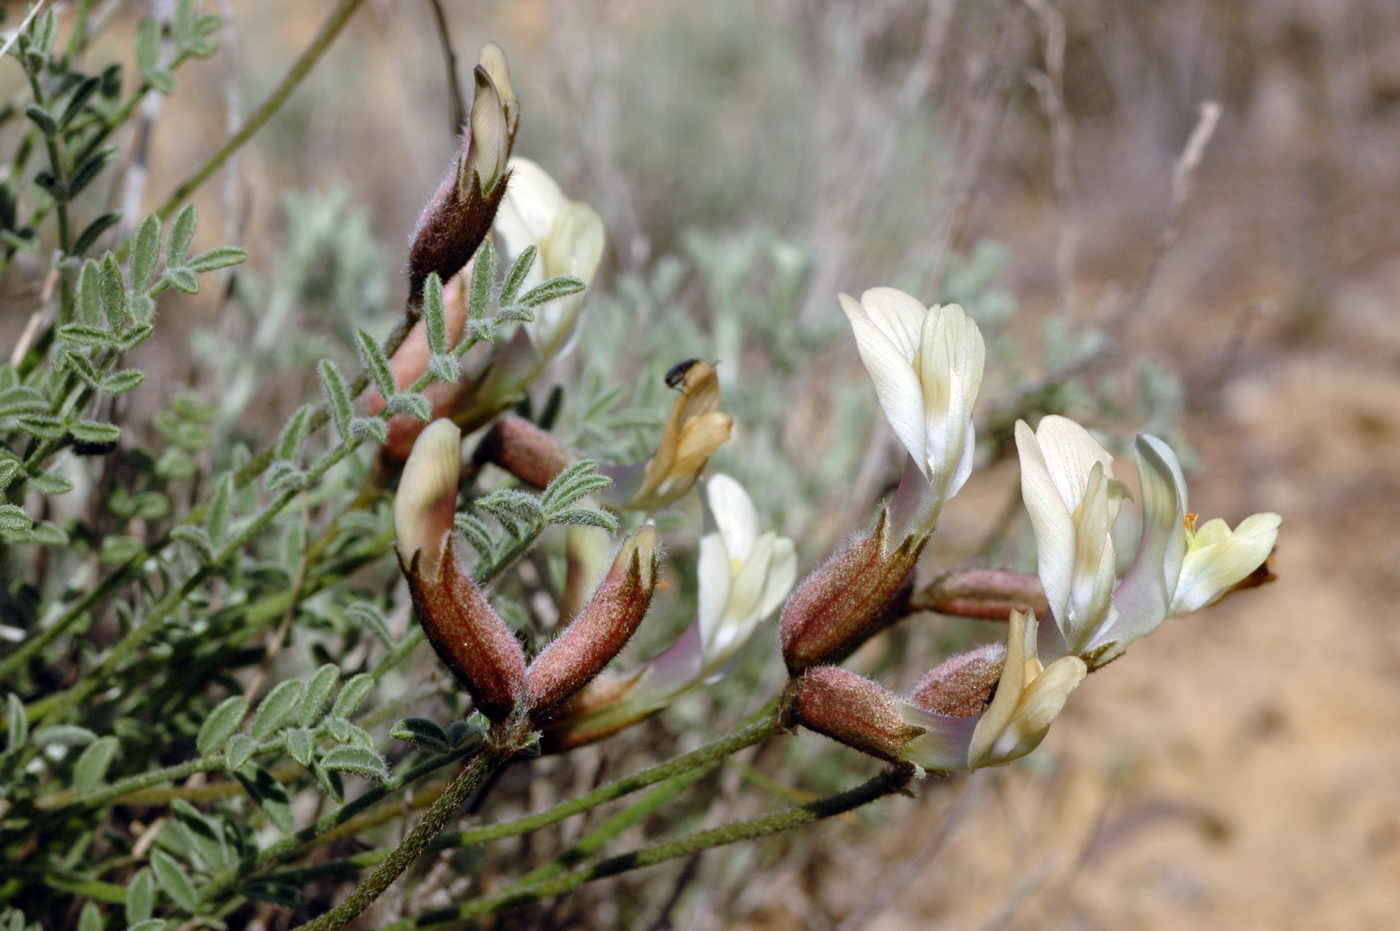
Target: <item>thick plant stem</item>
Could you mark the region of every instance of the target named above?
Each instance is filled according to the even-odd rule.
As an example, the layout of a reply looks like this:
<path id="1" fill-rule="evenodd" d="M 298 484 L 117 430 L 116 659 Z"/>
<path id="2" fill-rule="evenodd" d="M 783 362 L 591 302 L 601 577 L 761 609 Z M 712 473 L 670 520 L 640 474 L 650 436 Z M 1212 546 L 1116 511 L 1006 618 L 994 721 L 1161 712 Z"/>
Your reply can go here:
<path id="1" fill-rule="evenodd" d="M 364 0 L 341 0 L 315 38 L 289 70 L 279 85 L 233 135 L 193 174 L 176 188 L 156 212 L 161 219 L 166 219 L 176 211 L 185 200 L 278 112 L 296 88 L 318 62 L 347 24 Z"/>
<path id="2" fill-rule="evenodd" d="M 541 899 L 562 894 L 590 882 L 740 841 L 751 840 L 781 832 L 850 811 L 903 789 L 912 777 L 913 767 L 901 766 L 887 769 L 858 787 L 768 815 L 690 834 L 677 839 L 644 846 L 575 871 L 477 898 L 462 905 L 432 912 L 386 926 L 382 931 L 409 931 L 413 929 L 442 929 L 462 927 L 465 922 Z"/>
<path id="3" fill-rule="evenodd" d="M 431 842 L 441 831 L 448 820 L 485 781 L 487 777 L 510 758 L 512 751 L 509 747 L 492 748 L 484 752 L 458 774 L 443 793 L 390 856 L 365 880 L 358 886 L 347 900 L 327 913 L 301 926 L 304 931 L 325 931 L 342 927 L 369 907 L 428 847 Z"/>

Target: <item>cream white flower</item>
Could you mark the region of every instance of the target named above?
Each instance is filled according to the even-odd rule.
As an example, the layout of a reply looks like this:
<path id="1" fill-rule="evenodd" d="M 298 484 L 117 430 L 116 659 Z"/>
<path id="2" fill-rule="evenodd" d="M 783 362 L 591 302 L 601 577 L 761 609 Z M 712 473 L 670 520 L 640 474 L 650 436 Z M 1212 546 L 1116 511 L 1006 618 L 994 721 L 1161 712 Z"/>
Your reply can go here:
<path id="1" fill-rule="evenodd" d="M 714 528 L 701 539 L 698 565 L 699 607 L 697 618 L 672 645 L 640 669 L 596 680 L 581 693 L 579 701 L 564 708 L 545 736 L 551 746 L 569 747 L 587 743 L 649 717 L 700 684 L 717 679 L 763 621 L 777 609 L 796 581 L 796 557 L 793 542 L 770 531 L 759 532 L 758 515 L 748 494 L 736 480 L 717 473 L 705 481 L 707 512 Z"/>
<path id="2" fill-rule="evenodd" d="M 1116 570 L 1124 542 L 1116 536 L 1118 511 L 1127 492 L 1112 476 L 1112 457 L 1080 424 L 1053 414 L 1044 418 L 1034 432 L 1022 421 L 1016 427 L 1023 495 L 1036 539 L 1039 576 L 1066 651 L 1100 664 L 1120 654 L 1128 643 L 1155 630 L 1166 617 L 1187 613 L 1214 601 L 1259 566 L 1272 550 L 1281 518 L 1261 513 L 1245 520 L 1232 535 L 1222 521 L 1210 521 L 1199 533 L 1187 527 L 1186 486 L 1177 457 L 1162 440 L 1140 434 L 1135 447 L 1142 498 L 1142 531 L 1134 558 L 1120 580 Z"/>
<path id="3" fill-rule="evenodd" d="M 699 586 L 698 624 L 703 676 L 713 676 L 743 647 L 760 622 L 772 614 L 788 594 L 796 580 L 797 561 L 793 541 L 769 531 L 759 533 L 757 512 L 749 495 L 735 479 L 718 472 L 705 481 L 708 504 L 716 529 L 701 538 L 698 566 Z"/>
<path id="4" fill-rule="evenodd" d="M 1072 692 L 1087 674 L 1087 664 L 1076 656 L 1062 656 L 1045 667 L 1038 657 L 1038 621 L 1019 611 L 1011 611 L 1001 673 L 991 703 L 977 716 L 959 717 L 933 712 L 909 702 L 900 702 L 897 709 L 904 723 L 925 731 L 901 749 L 899 755 L 929 770 L 969 770 L 1006 764 L 1030 753 L 1041 743 Z"/>
<path id="5" fill-rule="evenodd" d="M 1193 612 L 1211 604 L 1262 565 L 1273 550 L 1281 522 L 1280 515 L 1265 512 L 1246 517 L 1233 532 L 1224 520 L 1215 518 L 1194 529 L 1189 522 L 1186 531 L 1186 547 L 1179 580 L 1171 601 L 1168 613 L 1172 617 Z"/>
<path id="6" fill-rule="evenodd" d="M 1037 649 L 1037 622 L 1017 610 L 1010 614 L 1006 660 L 995 696 L 977 723 L 968 752 L 968 769 L 1005 764 L 1028 754 L 1042 742 L 1051 724 L 1063 708 L 1069 695 L 1087 675 L 1087 665 L 1076 656 L 1059 657 L 1046 668 L 1039 660 Z"/>
<path id="7" fill-rule="evenodd" d="M 405 564 L 411 563 L 415 554 L 421 552 L 424 573 L 431 575 L 439 561 L 446 536 L 453 529 L 460 467 L 460 431 L 450 420 L 440 419 L 425 427 L 419 435 L 405 464 L 394 501 L 393 514 L 398 552 Z"/>
<path id="8" fill-rule="evenodd" d="M 568 200 L 555 180 L 533 161 L 515 156 L 508 162 L 511 173 L 508 189 L 496 216 L 494 228 L 501 241 L 504 261 L 511 263 L 531 244 L 538 249 L 536 260 L 523 284 L 521 294 L 551 277 L 573 276 L 590 285 L 601 259 L 605 238 L 602 220 L 589 204 Z M 524 326 L 541 364 L 566 353 L 572 343 L 585 292 L 581 292 L 545 304 L 535 309 L 535 320 Z"/>
<path id="9" fill-rule="evenodd" d="M 888 421 L 940 501 L 955 495 L 970 475 L 975 444 L 972 410 L 982 379 L 985 352 L 983 339 L 977 326 L 958 304 L 927 307 L 911 296 L 891 287 L 866 290 L 858 301 L 848 295 L 840 294 L 840 303 L 851 324 L 863 362 L 869 372 Z"/>

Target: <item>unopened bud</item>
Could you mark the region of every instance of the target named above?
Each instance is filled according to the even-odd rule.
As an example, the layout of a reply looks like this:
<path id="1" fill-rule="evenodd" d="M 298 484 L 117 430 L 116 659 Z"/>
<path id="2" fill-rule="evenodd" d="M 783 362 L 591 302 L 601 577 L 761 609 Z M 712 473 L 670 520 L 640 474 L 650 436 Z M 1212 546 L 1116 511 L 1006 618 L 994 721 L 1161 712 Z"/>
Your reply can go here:
<path id="1" fill-rule="evenodd" d="M 424 429 L 415 442 L 404 469 L 394 501 L 394 520 L 397 546 L 400 558 L 409 564 L 417 557 L 423 572 L 431 576 L 436 574 L 445 541 L 453 527 L 460 466 L 460 431 L 450 420 L 437 420 Z"/>
<path id="2" fill-rule="evenodd" d="M 910 608 L 957 616 L 1005 621 L 1011 610 L 1017 609 L 1038 614 L 1047 608 L 1046 597 L 1039 578 L 1032 574 L 985 568 L 952 569 L 912 596 Z"/>
<path id="3" fill-rule="evenodd" d="M 416 300 L 429 273 L 436 272 L 443 281 L 448 281 L 468 262 L 489 232 L 506 189 L 506 168 L 512 146 L 514 100 L 510 98 L 511 114 L 507 113 L 507 104 L 487 68 L 479 65 L 475 70 L 476 88 L 470 114 L 470 125 L 454 164 L 423 212 L 409 252 L 410 294 Z M 503 55 L 499 63 L 492 59 L 491 68 L 504 71 Z"/>
<path id="4" fill-rule="evenodd" d="M 1004 645 L 991 644 L 970 652 L 951 657 L 930 671 L 919 683 L 910 698 L 911 703 L 926 711 L 955 718 L 966 718 L 983 713 L 1001 676 L 1006 652 Z"/>
<path id="5" fill-rule="evenodd" d="M 654 526 L 647 524 L 640 528 L 627 540 L 589 603 L 558 637 L 544 649 L 531 665 L 528 674 L 528 693 L 532 715 L 543 717 L 577 692 L 602 671 L 632 637 L 649 607 L 655 585 L 658 559 L 657 535 Z"/>
<path id="6" fill-rule="evenodd" d="M 506 119 L 508 138 L 513 143 L 519 119 L 518 104 L 512 85 L 505 55 L 500 45 L 494 42 L 488 42 L 483 48 L 479 57 L 479 67 L 485 71 L 494 85 L 502 105 Z"/>
<path id="7" fill-rule="evenodd" d="M 438 655 L 472 696 L 478 709 L 490 720 L 499 722 L 509 717 L 524 694 L 526 668 L 524 654 L 518 641 L 475 584 L 459 565 L 450 535 L 437 574 L 424 573 L 421 557 L 415 557 L 404 569 L 417 616 Z"/>
<path id="8" fill-rule="evenodd" d="M 555 437 L 532 422 L 514 415 L 506 415 L 497 420 L 478 448 L 475 458 L 480 462 L 489 462 L 503 468 L 522 481 L 538 488 L 544 488 L 571 463 L 568 453 Z"/>
<path id="9" fill-rule="evenodd" d="M 780 639 L 784 658 L 791 673 L 797 674 L 810 667 L 839 662 L 882 628 L 905 613 L 911 575 L 923 547 L 924 537 L 909 536 L 889 551 L 888 513 L 883 510 L 877 527 L 826 562 L 797 587 L 784 606 L 780 624 Z"/>
<path id="10" fill-rule="evenodd" d="M 819 666 L 807 670 L 798 681 L 794 694 L 792 710 L 799 724 L 883 760 L 898 761 L 905 745 L 925 732 L 923 728 L 907 723 L 901 715 L 897 696 L 877 683 L 841 668 L 833 666 Z"/>

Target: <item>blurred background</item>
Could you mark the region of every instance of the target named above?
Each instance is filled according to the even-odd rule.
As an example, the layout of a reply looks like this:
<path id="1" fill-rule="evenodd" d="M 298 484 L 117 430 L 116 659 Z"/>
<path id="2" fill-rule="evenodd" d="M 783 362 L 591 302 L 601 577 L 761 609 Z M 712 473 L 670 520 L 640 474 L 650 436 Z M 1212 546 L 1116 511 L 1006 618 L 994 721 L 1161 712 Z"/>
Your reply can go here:
<path id="1" fill-rule="evenodd" d="M 1391 617 L 1400 586 L 1400 251 L 1400 7 L 1389 0 L 838 2 L 453 0 L 439 7 L 465 75 L 484 41 L 505 47 L 524 115 L 516 152 L 536 160 L 605 219 L 610 243 L 579 347 L 551 377 L 575 387 L 563 416 L 576 446 L 600 455 L 639 442 L 622 416 L 608 433 L 589 432 L 611 386 L 626 385 L 631 405 L 663 411 L 658 373 L 688 355 L 718 359 L 737 436 L 714 463 L 745 480 L 770 525 L 797 539 L 804 572 L 864 521 L 896 475 L 897 455 L 834 298 L 893 283 L 927 300 L 961 299 L 990 334 L 982 455 L 988 466 L 950 506 L 922 573 L 969 561 L 1033 567 L 1005 430 L 1015 415 L 1062 409 L 1123 440 L 1147 428 L 1178 443 L 1193 470 L 1191 510 L 1235 522 L 1258 509 L 1284 514 L 1275 584 L 1167 625 L 1080 689 L 1041 750 L 1017 766 L 921 786 L 850 821 L 592 886 L 562 904 L 501 920 L 502 926 L 760 927 L 1390 927 L 1400 906 L 1400 630 Z M 141 362 L 218 404 L 222 431 L 267 437 L 314 383 L 310 362 L 328 350 L 352 358 L 347 337 L 356 323 L 387 329 L 406 291 L 401 258 L 421 206 L 448 164 L 455 139 L 437 10 L 428 0 L 371 0 L 280 115 L 201 194 L 200 248 L 235 241 L 251 258 L 226 292 L 181 299 Z M 146 164 L 126 166 L 108 197 L 150 208 L 209 154 L 276 83 L 328 14 L 329 2 L 224 1 L 220 54 L 182 67 L 177 95 L 145 108 Z M 948 648 L 1000 637 L 995 627 L 922 614 L 860 653 L 851 664 L 905 689 Z M 804 791 L 827 792 L 870 764 L 809 734 L 776 752 L 779 764 Z M 731 772 L 706 817 L 723 821 L 772 804 Z M 676 739 L 711 712 L 698 700 L 651 725 Z M 550 766 L 598 767 L 607 744 Z M 753 669 L 774 665 L 766 634 L 747 656 Z M 0 333 L 10 343 L 23 315 L 3 312 Z M 93 56 L 129 57 L 127 39 Z"/>

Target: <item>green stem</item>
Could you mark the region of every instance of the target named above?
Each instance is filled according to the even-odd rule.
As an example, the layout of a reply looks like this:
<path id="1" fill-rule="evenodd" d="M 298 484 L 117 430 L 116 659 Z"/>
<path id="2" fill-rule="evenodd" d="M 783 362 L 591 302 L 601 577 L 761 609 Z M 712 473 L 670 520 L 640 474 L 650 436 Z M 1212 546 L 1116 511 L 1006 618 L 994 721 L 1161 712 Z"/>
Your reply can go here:
<path id="1" fill-rule="evenodd" d="M 374 873 L 361 883 L 344 903 L 302 926 L 303 931 L 325 931 L 341 927 L 363 912 L 425 851 L 449 819 L 484 782 L 488 776 L 512 757 L 513 749 L 506 747 L 488 749 L 460 772 L 403 841 Z"/>
<path id="2" fill-rule="evenodd" d="M 725 757 L 780 733 L 782 729 L 769 714 L 762 720 L 726 737 L 664 762 L 605 784 L 583 795 L 565 801 L 543 811 L 509 821 L 483 826 L 441 836 L 432 844 L 435 849 L 471 847 L 533 832 L 660 782 L 670 780 L 695 770 L 703 771 Z M 389 855 L 389 849 L 362 852 L 349 858 L 276 874 L 279 878 L 288 877 L 294 882 L 299 878 L 327 875 L 342 875 L 383 862 Z M 263 862 L 278 858 L 268 857 Z"/>
<path id="3" fill-rule="evenodd" d="M 274 116 L 339 35 L 364 0 L 341 0 L 316 37 L 292 66 L 278 86 L 233 135 L 193 174 L 176 188 L 155 213 L 162 219 L 166 219 L 174 213 L 189 196 Z"/>
<path id="4" fill-rule="evenodd" d="M 602 850 L 607 843 L 627 829 L 639 823 L 667 802 L 719 765 L 719 761 L 712 761 L 688 772 L 672 777 L 653 788 L 640 799 L 609 818 L 563 853 L 512 883 L 512 887 L 524 887 L 564 873 L 574 866 L 591 858 Z"/>
<path id="5" fill-rule="evenodd" d="M 459 906 L 431 912 L 386 926 L 383 931 L 458 928 L 465 922 L 541 899 L 559 895 L 590 882 L 678 858 L 691 856 L 708 849 L 771 835 L 850 811 L 903 789 L 911 777 L 912 767 L 894 767 L 884 771 L 858 787 L 768 815 L 697 832 L 672 840 L 644 846 L 572 872 L 478 898 Z"/>

